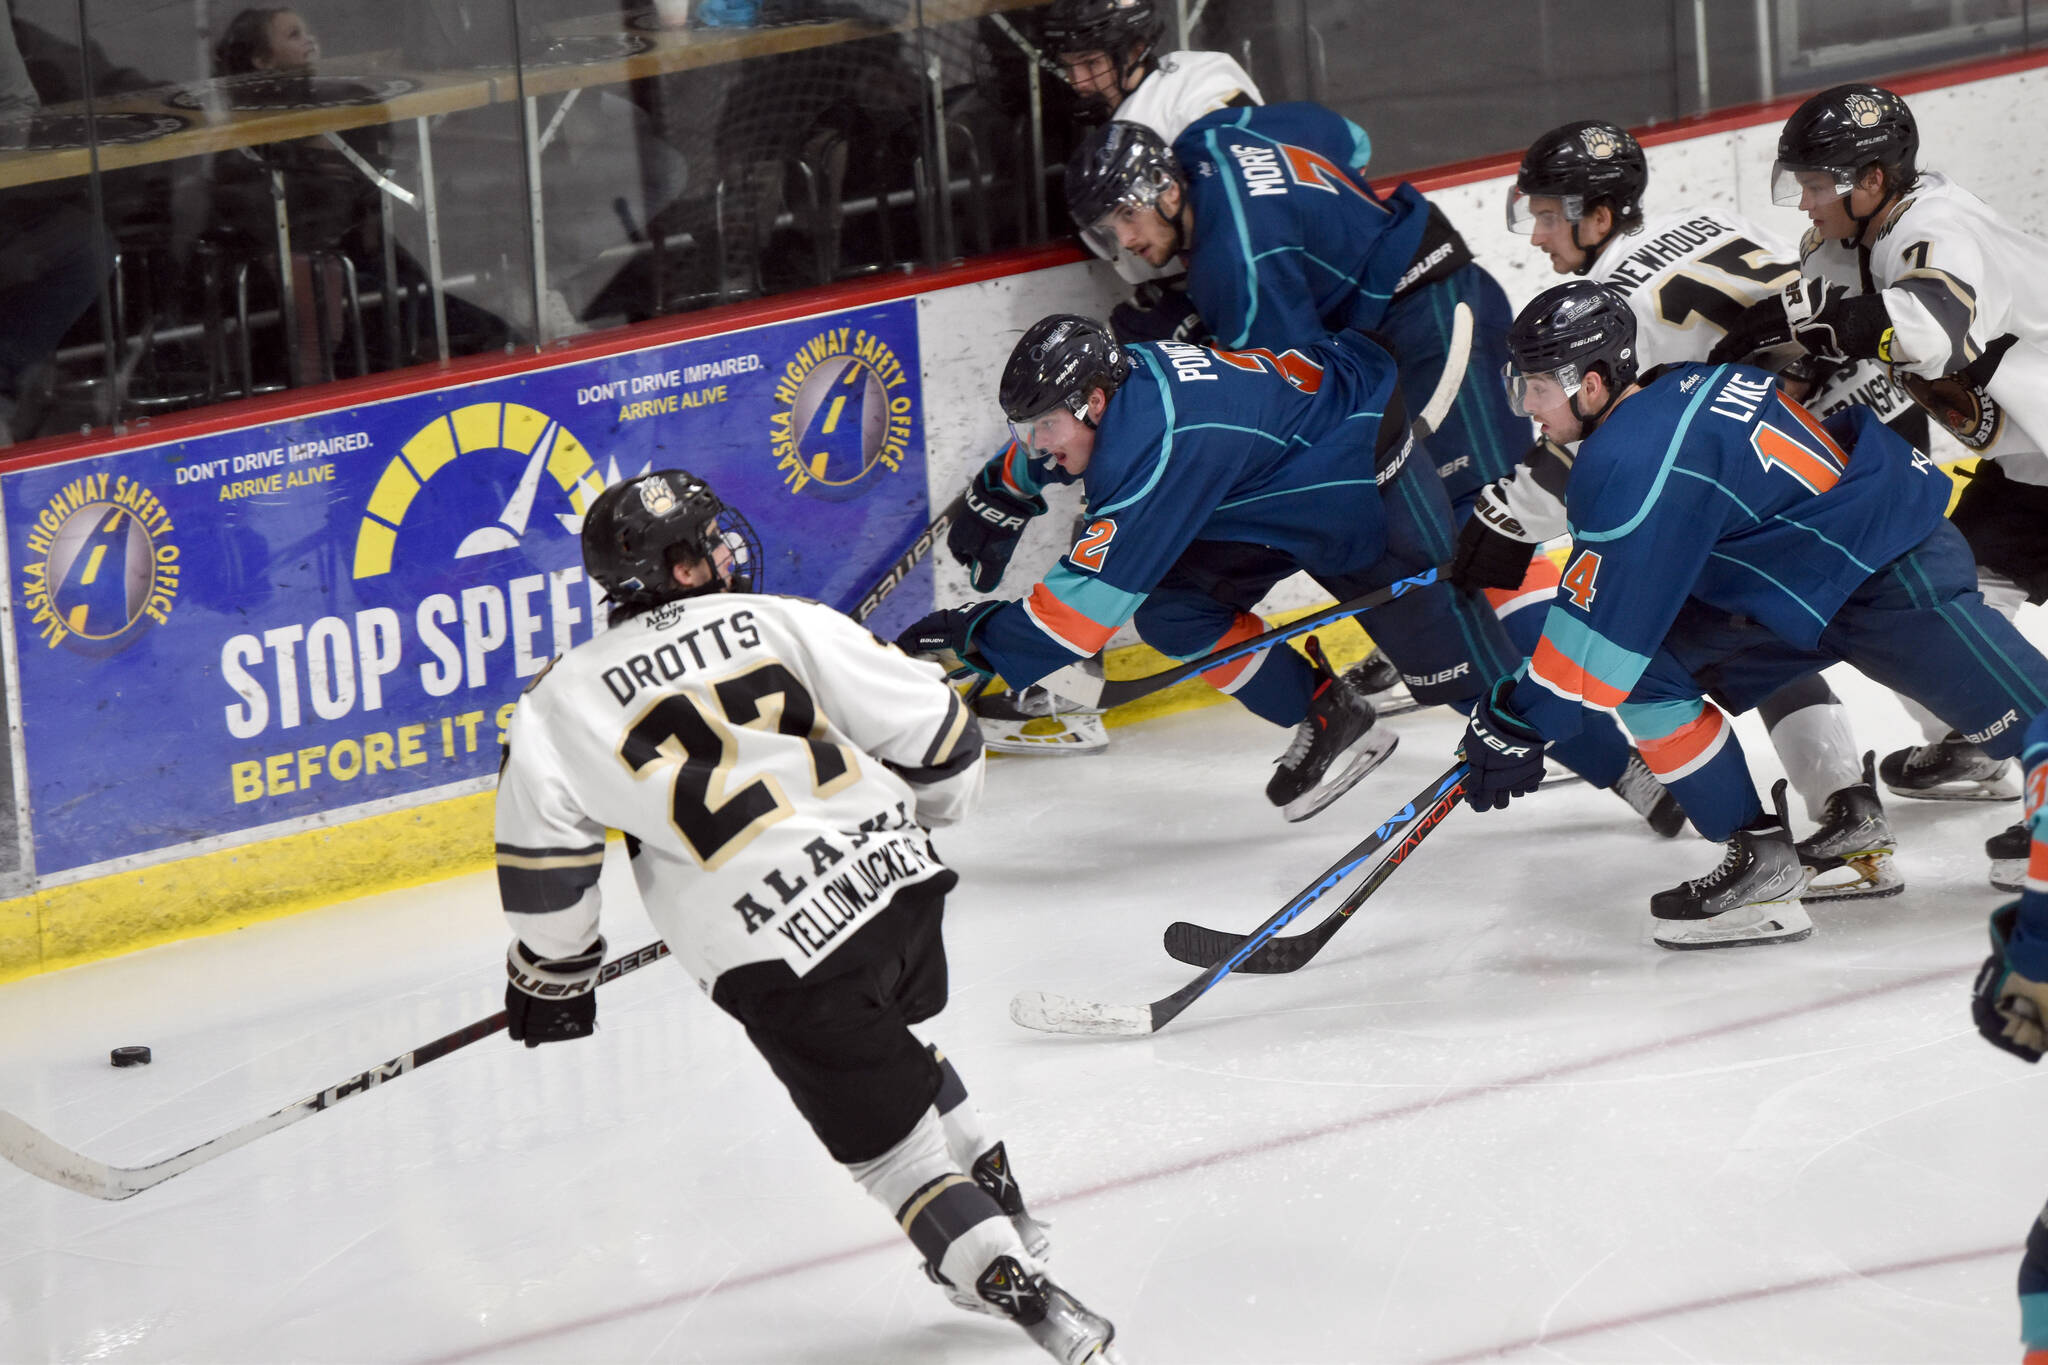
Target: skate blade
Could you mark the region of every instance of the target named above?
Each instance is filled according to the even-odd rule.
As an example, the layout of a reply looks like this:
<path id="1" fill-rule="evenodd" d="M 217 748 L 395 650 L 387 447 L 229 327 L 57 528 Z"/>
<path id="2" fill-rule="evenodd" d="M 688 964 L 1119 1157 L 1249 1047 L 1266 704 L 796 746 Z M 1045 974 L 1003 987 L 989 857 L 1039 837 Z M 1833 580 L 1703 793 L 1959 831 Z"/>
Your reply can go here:
<path id="1" fill-rule="evenodd" d="M 1362 737 L 1352 761 L 1336 779 L 1326 781 L 1281 809 L 1283 816 L 1289 823 L 1307 820 L 1348 792 L 1388 758 L 1398 745 L 1398 735 L 1375 728 Z"/>
<path id="2" fill-rule="evenodd" d="M 1068 715 L 1052 717 L 1039 717 L 1023 721 L 1010 721 L 985 718 L 980 721 L 985 748 L 990 752 L 1050 756 L 1074 756 L 1103 752 L 1108 746 L 1109 740 L 1102 720 L 1096 716 Z"/>
<path id="3" fill-rule="evenodd" d="M 1903 880 L 1896 871 L 1887 850 L 1851 855 L 1829 860 L 1832 866 L 1804 868 L 1808 879 L 1800 897 L 1806 901 L 1823 902 L 1896 896 L 1906 888 Z M 1821 878 L 1834 876 L 1841 873 L 1850 874 L 1847 880 L 1823 882 Z"/>
<path id="4" fill-rule="evenodd" d="M 1659 921 L 1653 939 L 1660 947 L 1680 951 L 1749 946 L 1763 946 L 1800 941 L 1810 936 L 1814 928 L 1799 899 L 1753 903 L 1705 920 Z"/>
<path id="5" fill-rule="evenodd" d="M 2017 781 L 2007 776 L 1986 780 L 1975 779 L 1916 789 L 1886 784 L 1886 789 L 1895 796 L 1911 799 L 1935 801 L 1993 803 L 2019 800 L 2020 793 Z"/>

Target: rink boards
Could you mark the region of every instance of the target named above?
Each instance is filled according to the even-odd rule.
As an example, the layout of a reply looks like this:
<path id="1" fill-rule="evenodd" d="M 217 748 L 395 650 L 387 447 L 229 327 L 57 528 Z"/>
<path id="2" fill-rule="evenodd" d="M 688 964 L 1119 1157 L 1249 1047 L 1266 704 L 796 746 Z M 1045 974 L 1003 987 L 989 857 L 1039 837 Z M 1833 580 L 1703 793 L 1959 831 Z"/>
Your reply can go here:
<path id="1" fill-rule="evenodd" d="M 1050 311 L 1105 312 L 1121 287 L 1104 267 L 1045 251 L 890 286 L 822 293 L 805 309 L 775 299 L 748 313 L 603 335 L 546 355 L 342 389 L 347 406 L 271 405 L 150 434 L 65 446 L 0 466 L 7 603 L 3 631 L 19 855 L 0 908 L 0 980 L 487 865 L 498 733 L 520 691 L 552 655 L 588 637 L 600 607 L 578 564 L 577 519 L 601 486 L 649 466 L 680 465 L 706 476 L 761 532 L 768 587 L 850 606 L 1005 435 L 990 392 L 1017 331 Z M 1972 135 L 2048 122 L 2048 78 L 2037 55 L 1897 83 L 1913 97 L 1930 166 L 1949 171 L 2033 231 L 2048 232 L 2048 154 L 2023 140 Z M 1766 197 L 1782 103 L 1645 132 L 1653 205 L 1717 203 L 1797 239 L 1802 220 Z M 1496 161 L 1416 176 L 1518 303 L 1552 282 L 1546 261 L 1506 230 L 1500 206 L 1514 165 Z M 939 601 L 969 596 L 963 570 L 948 560 L 915 571 L 872 622 L 886 635 Z M 1073 491 L 1053 490 L 1053 512 L 1031 526 L 1008 580 L 1012 590 L 1049 566 L 1069 539 Z M 1317 590 L 1283 583 L 1268 609 L 1305 609 Z M 1131 655 L 1114 672 L 1148 671 Z"/>

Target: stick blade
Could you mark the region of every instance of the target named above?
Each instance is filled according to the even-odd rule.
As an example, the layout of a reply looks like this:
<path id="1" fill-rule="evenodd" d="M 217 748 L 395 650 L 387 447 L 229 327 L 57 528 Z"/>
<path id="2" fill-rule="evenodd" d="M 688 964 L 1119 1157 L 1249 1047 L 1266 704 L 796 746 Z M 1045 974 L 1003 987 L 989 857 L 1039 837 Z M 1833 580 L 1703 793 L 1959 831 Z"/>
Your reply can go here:
<path id="1" fill-rule="evenodd" d="M 1247 940 L 1248 936 L 1213 929 L 1183 921 L 1168 926 L 1163 939 L 1165 950 L 1178 961 L 1194 966 L 1211 966 L 1237 952 Z M 1292 972 L 1306 964 L 1323 941 L 1313 930 L 1300 935 L 1272 938 L 1232 970 L 1239 975 L 1280 974 Z"/>
<path id="2" fill-rule="evenodd" d="M 13 1115 L 0 1110 L 0 1155 L 21 1169 L 45 1181 L 91 1197 L 112 1201 L 126 1199 L 148 1186 L 121 1179 L 123 1172 L 75 1152 Z"/>
<path id="3" fill-rule="evenodd" d="M 1013 1023 L 1042 1032 L 1087 1036 L 1145 1036 L 1155 1030 L 1150 1006 L 1111 1005 L 1082 1001 L 1046 992 L 1026 991 L 1017 994 L 1011 1002 L 1010 1013 Z"/>

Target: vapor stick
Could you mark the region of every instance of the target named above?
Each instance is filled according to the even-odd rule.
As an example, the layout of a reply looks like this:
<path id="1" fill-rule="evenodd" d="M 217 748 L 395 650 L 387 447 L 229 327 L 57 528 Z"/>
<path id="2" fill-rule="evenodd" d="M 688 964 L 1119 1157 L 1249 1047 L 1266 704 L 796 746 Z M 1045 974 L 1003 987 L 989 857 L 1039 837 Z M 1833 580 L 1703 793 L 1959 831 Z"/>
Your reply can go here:
<path id="1" fill-rule="evenodd" d="M 140 1167 L 113 1167 L 69 1149 L 12 1114 L 0 1110 L 0 1155 L 39 1179 L 103 1200 L 122 1200 L 361 1093 L 403 1075 L 495 1033 L 506 1027 L 507 1015 L 501 1011 L 301 1099 L 259 1119 L 165 1159 Z M 601 966 L 596 984 L 601 985 L 669 955 L 668 944 L 658 941 Z"/>
<path id="2" fill-rule="evenodd" d="M 1306 964 L 1432 831 L 1442 822 L 1465 795 L 1469 769 L 1461 759 L 1381 828 L 1383 835 L 1390 827 L 1404 828 L 1408 833 L 1371 874 L 1320 924 L 1298 935 L 1272 937 L 1234 968 L 1241 973 L 1270 974 L 1293 972 Z M 1165 951 L 1181 962 L 1201 967 L 1236 953 L 1250 936 L 1219 931 L 1183 921 L 1170 925 L 1164 935 Z"/>
<path id="3" fill-rule="evenodd" d="M 1139 679 L 1105 680 L 1084 672 L 1077 664 L 1061 668 L 1040 681 L 1047 689 L 1083 707 L 1106 710 L 1150 694 L 1196 674 L 1271 647 L 1275 644 L 1390 600 L 1407 587 L 1435 581 L 1435 572 L 1397 583 L 1386 595 L 1370 594 L 1246 641 L 1233 648 Z M 1445 364 L 1432 395 L 1419 416 L 1410 425 L 1409 438 L 1418 443 L 1433 434 L 1448 416 L 1469 366 L 1474 318 L 1470 306 L 1460 301 L 1455 308 Z"/>
<path id="4" fill-rule="evenodd" d="M 909 547 L 864 594 L 849 614 L 853 620 L 864 622 L 947 534 L 952 524 L 964 509 L 964 492 L 938 514 L 918 535 Z"/>
<path id="5" fill-rule="evenodd" d="M 1099 1004 L 1039 991 L 1022 992 L 1012 999 L 1010 1014 L 1014 1022 L 1039 1031 L 1083 1035 L 1142 1036 L 1157 1032 L 1233 970 L 1237 969 L 1305 909 L 1371 859 L 1396 834 L 1414 818 L 1413 802 L 1352 848 L 1222 958 L 1181 989 L 1146 1005 Z M 1469 771 L 1461 761 L 1444 779 L 1461 781 Z"/>

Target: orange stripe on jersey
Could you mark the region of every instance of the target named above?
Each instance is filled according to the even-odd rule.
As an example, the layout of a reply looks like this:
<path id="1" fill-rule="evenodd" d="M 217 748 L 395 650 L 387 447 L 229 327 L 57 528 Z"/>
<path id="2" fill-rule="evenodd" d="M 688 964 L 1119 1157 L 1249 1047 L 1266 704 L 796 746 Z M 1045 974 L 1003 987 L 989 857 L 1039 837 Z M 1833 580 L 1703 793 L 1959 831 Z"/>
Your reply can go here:
<path id="1" fill-rule="evenodd" d="M 1544 554 L 1533 555 L 1528 571 L 1519 585 L 1513 588 L 1488 588 L 1483 590 L 1489 604 L 1498 615 L 1523 608 L 1538 600 L 1545 600 L 1554 594 L 1561 583 L 1561 574 L 1557 564 Z"/>
<path id="2" fill-rule="evenodd" d="M 999 471 L 1003 485 L 1020 497 L 1027 499 L 1034 496 L 1018 484 L 1012 473 L 1012 461 L 1018 450 L 1017 442 L 1013 439 L 1006 448 L 1001 459 Z"/>
<path id="3" fill-rule="evenodd" d="M 1697 719 L 1670 734 L 1657 739 L 1637 738 L 1637 746 L 1646 764 L 1659 779 L 1668 783 L 1688 775 L 1709 761 L 1720 749 L 1726 738 L 1728 728 L 1719 708 L 1708 702 Z"/>
<path id="4" fill-rule="evenodd" d="M 1796 440 L 1765 423 L 1759 423 L 1753 430 L 1751 440 L 1765 462 L 1777 464 L 1816 493 L 1825 492 L 1839 480 L 1839 473 L 1818 455 Z"/>
<path id="5" fill-rule="evenodd" d="M 1099 652 L 1116 632 L 1117 626 L 1098 623 L 1063 601 L 1042 582 L 1035 586 L 1024 604 L 1026 612 L 1039 627 L 1068 649 L 1084 657 L 1090 657 Z"/>
<path id="6" fill-rule="evenodd" d="M 1205 671 L 1200 676 L 1213 687 L 1225 693 L 1231 693 L 1254 673 L 1271 652 L 1265 650 Z M 1257 615 L 1239 612 L 1229 629 L 1205 652 L 1214 653 L 1265 633 L 1266 625 Z"/>
<path id="7" fill-rule="evenodd" d="M 1563 653 L 1546 636 L 1539 641 L 1530 663 L 1530 674 L 1561 695 L 1578 699 L 1596 708 L 1611 711 L 1620 706 L 1628 694 L 1587 673 L 1583 667 Z"/>

